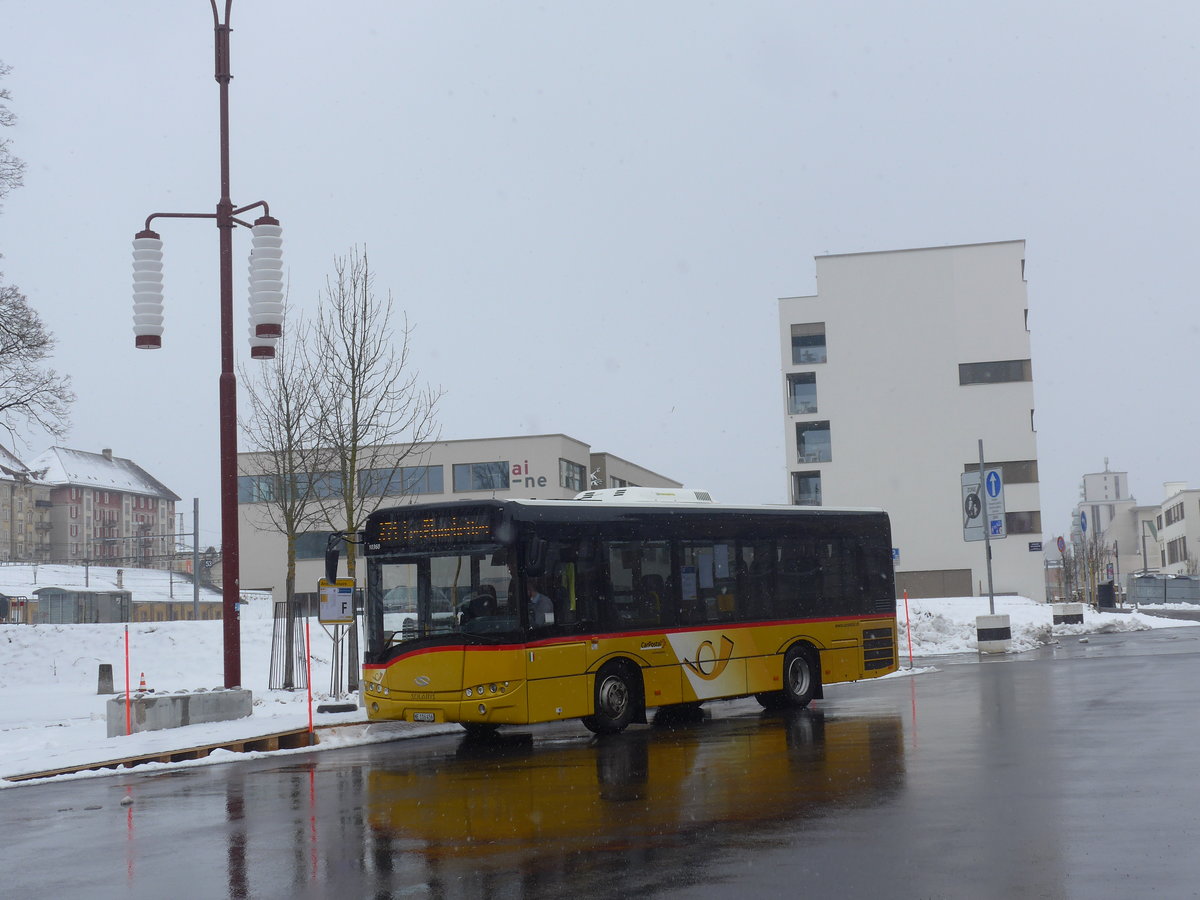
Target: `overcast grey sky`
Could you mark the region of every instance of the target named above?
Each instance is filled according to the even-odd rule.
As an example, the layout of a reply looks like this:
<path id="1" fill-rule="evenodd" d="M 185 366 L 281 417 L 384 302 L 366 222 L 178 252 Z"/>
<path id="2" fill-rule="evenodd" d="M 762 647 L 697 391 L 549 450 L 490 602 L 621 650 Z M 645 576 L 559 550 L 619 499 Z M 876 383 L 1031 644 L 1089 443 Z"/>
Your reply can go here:
<path id="1" fill-rule="evenodd" d="M 334 255 L 365 243 L 382 290 L 391 289 L 415 326 L 414 353 L 425 378 L 446 388 L 441 414 L 444 438 L 563 432 L 731 501 L 785 502 L 786 486 L 776 298 L 815 293 L 813 255 L 1025 238 L 1046 535 L 1065 531 L 1083 472 L 1126 469 L 1139 502 L 1159 502 L 1163 480 L 1200 481 L 1195 391 L 1199 4 L 1182 2 L 977 4 L 861 2 L 342 2 L 235 0 L 232 21 L 232 188 L 236 205 L 266 199 L 283 226 L 292 303 L 312 308 Z M 184 498 L 201 497 L 204 543 L 218 543 L 216 397 L 219 363 L 216 229 L 207 221 L 163 222 L 167 327 L 161 352 L 133 349 L 128 244 L 151 211 L 211 211 L 217 199 L 217 106 L 210 10 L 206 0 L 0 3 L 7 82 L 20 121 L 7 133 L 29 170 L 0 217 L 0 266 L 27 294 L 59 338 L 57 365 L 72 374 L 79 397 L 67 446 L 132 457 Z M 248 233 L 234 245 L 239 354 L 245 355 L 243 291 Z M 897 370 L 920 347 L 899 347 L 879 370 Z M 26 459 L 48 446 L 44 435 L 31 435 Z M 882 466 L 893 436 L 880 435 Z"/>

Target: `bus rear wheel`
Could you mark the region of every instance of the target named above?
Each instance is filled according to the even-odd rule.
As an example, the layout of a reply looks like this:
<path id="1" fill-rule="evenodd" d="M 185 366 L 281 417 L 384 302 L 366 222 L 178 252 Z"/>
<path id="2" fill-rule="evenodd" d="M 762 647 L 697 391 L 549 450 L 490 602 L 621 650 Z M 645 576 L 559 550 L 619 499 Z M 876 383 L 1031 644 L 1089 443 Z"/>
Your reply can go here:
<path id="1" fill-rule="evenodd" d="M 598 734 L 614 734 L 623 731 L 633 719 L 636 705 L 635 694 L 636 680 L 625 665 L 611 663 L 600 670 L 595 679 L 594 714 L 583 718 L 582 723 L 592 732 Z"/>
<path id="2" fill-rule="evenodd" d="M 816 694 L 818 682 L 818 669 L 813 652 L 805 646 L 797 645 L 790 648 L 785 655 L 783 667 L 783 690 L 756 694 L 756 700 L 766 709 L 799 708 L 807 707 Z"/>

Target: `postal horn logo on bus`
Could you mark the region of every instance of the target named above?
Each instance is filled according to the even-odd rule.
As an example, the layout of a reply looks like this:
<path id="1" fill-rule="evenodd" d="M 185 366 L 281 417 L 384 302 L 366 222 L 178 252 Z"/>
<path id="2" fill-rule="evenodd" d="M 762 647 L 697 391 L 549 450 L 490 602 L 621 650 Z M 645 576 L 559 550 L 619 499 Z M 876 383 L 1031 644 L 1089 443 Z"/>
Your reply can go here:
<path id="1" fill-rule="evenodd" d="M 419 675 L 414 678 L 415 684 L 421 687 L 424 687 L 430 685 L 431 681 L 430 677 L 426 675 Z"/>
<path id="2" fill-rule="evenodd" d="M 717 652 L 711 640 L 705 640 L 697 648 L 694 661 L 685 658 L 683 662 L 695 675 L 705 680 L 713 680 L 719 677 L 727 667 L 734 647 L 733 641 L 723 634 L 720 639 L 720 652 Z"/>

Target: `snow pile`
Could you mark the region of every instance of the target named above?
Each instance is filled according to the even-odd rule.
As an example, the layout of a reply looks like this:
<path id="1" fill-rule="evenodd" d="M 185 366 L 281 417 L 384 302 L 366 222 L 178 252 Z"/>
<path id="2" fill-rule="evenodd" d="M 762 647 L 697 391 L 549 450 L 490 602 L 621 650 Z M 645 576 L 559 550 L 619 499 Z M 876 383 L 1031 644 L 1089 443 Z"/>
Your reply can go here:
<path id="1" fill-rule="evenodd" d="M 977 651 L 976 616 L 989 614 L 989 603 L 986 597 L 908 599 L 908 622 L 906 624 L 904 601 L 898 603 L 898 646 L 902 657 L 907 655 L 910 629 L 913 656 L 928 656 Z M 994 599 L 996 614 L 1010 616 L 1013 652 L 1022 652 L 1046 645 L 1062 635 L 1140 631 L 1154 628 L 1187 626 L 1194 623 L 1153 617 L 1134 612 L 1097 612 L 1085 606 L 1083 625 L 1053 625 L 1052 605 L 1039 603 L 1023 597 L 1001 596 Z"/>

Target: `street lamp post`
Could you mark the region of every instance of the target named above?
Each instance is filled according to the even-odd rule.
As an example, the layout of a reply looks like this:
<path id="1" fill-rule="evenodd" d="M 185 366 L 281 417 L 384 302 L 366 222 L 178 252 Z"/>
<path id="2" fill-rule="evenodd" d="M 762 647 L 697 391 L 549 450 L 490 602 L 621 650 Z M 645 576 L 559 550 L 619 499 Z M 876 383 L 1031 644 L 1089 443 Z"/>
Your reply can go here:
<path id="1" fill-rule="evenodd" d="M 271 359 L 282 327 L 282 284 L 279 227 L 264 201 L 235 208 L 230 197 L 229 146 L 230 18 L 231 0 L 224 0 L 224 18 L 218 11 L 217 0 L 210 0 L 215 28 L 215 78 L 219 85 L 220 196 L 214 213 L 153 213 L 134 239 L 134 316 L 135 346 L 144 349 L 161 348 L 162 324 L 162 242 L 149 226 L 155 218 L 214 218 L 219 232 L 221 367 L 219 382 L 219 443 L 222 551 L 223 557 L 222 602 L 225 688 L 241 685 L 240 636 L 238 608 L 240 582 L 237 510 L 237 430 L 236 379 L 234 374 L 232 232 L 236 224 L 251 228 L 254 233 L 250 294 L 251 356 L 257 359 Z M 237 217 L 260 206 L 264 214 L 252 224 Z"/>

